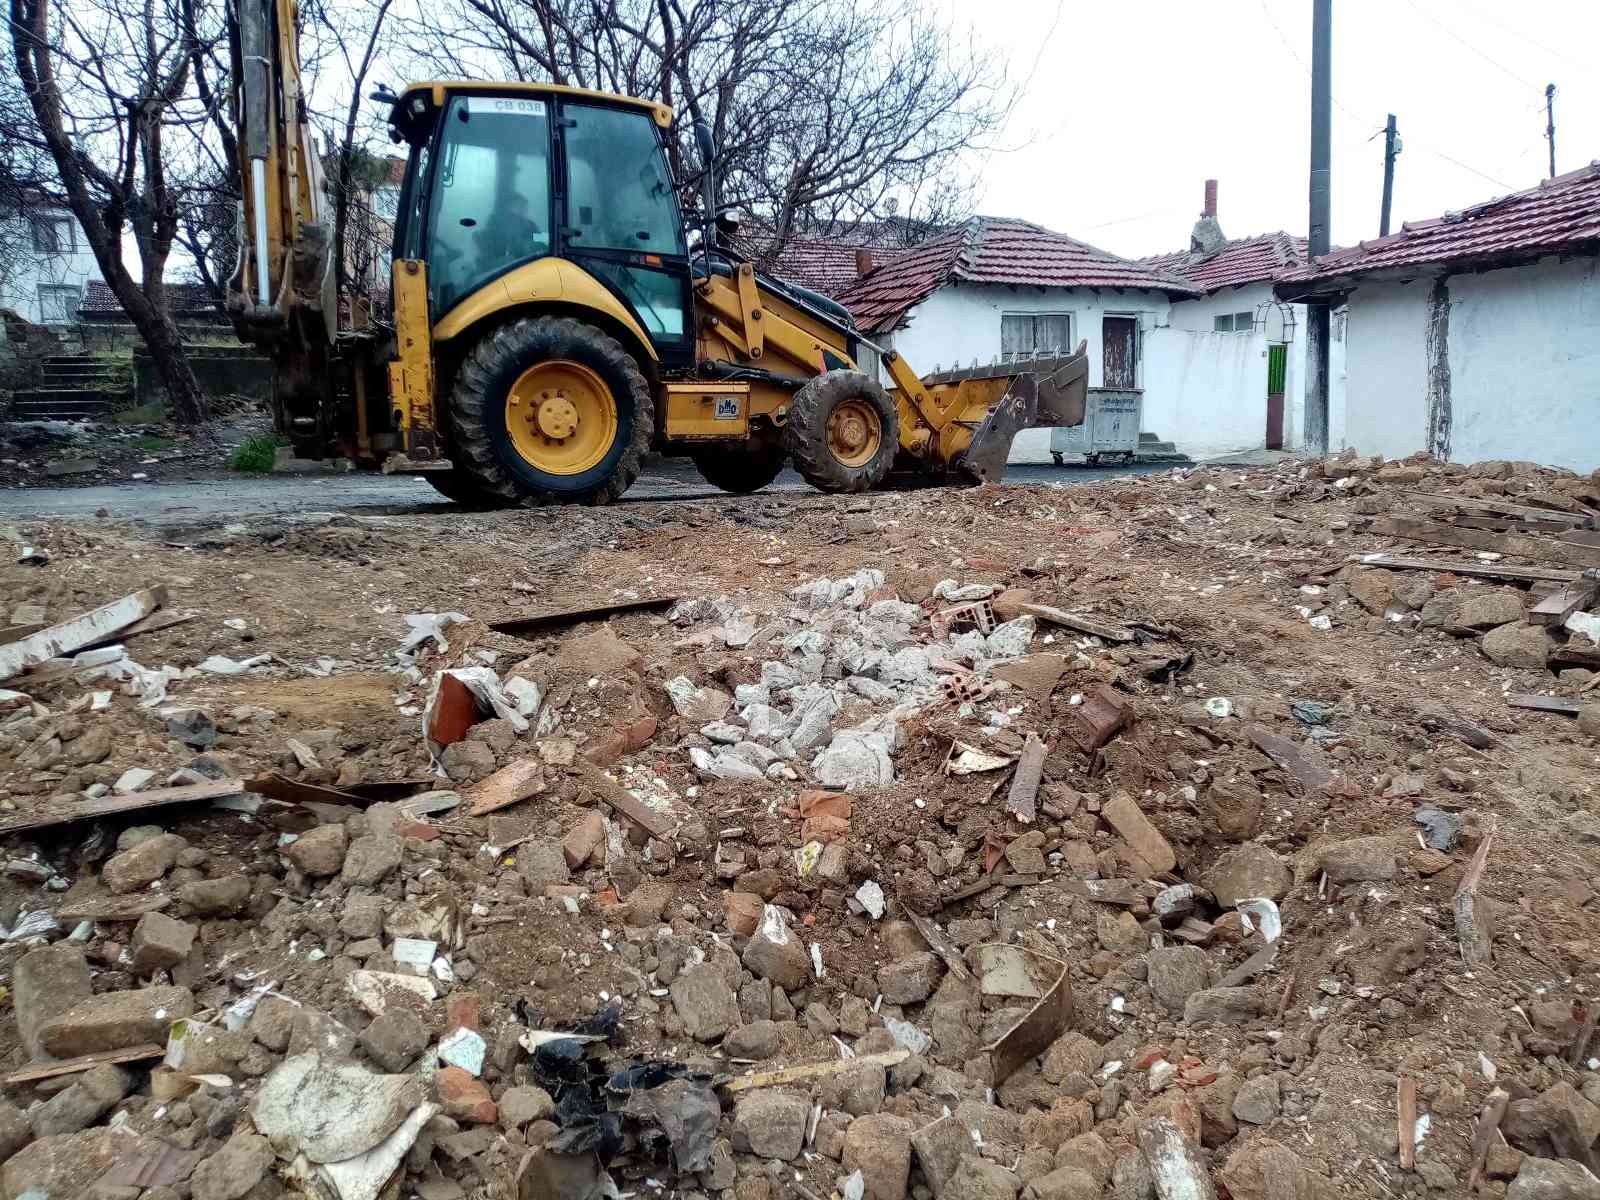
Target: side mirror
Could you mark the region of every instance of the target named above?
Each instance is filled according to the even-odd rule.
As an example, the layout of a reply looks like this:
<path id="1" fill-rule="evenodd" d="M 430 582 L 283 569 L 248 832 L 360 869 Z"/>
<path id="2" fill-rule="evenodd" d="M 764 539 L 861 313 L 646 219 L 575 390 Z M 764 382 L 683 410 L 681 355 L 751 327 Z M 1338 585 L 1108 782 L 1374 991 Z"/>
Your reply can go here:
<path id="1" fill-rule="evenodd" d="M 712 169 L 716 155 L 716 148 L 709 124 L 702 119 L 697 119 L 693 125 L 693 131 L 696 144 L 702 160 L 702 168 L 707 171 Z"/>

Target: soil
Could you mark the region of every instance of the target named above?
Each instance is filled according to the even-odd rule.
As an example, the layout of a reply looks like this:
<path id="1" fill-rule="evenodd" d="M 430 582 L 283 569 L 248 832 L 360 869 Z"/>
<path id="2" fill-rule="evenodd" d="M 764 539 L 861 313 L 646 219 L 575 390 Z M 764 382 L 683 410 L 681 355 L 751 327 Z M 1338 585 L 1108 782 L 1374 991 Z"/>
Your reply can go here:
<path id="1" fill-rule="evenodd" d="M 872 1003 L 903 910 L 993 926 L 1069 962 L 1074 1022 L 1124 1067 L 1094 1083 L 1099 1135 L 1126 1152 L 1137 1121 L 1201 1090 L 1152 1093 L 1133 1060 L 1147 1047 L 1243 1078 L 1280 1072 L 1284 1109 L 1266 1127 L 1206 1132 L 1214 1168 L 1264 1135 L 1288 1145 L 1335 1196 L 1465 1195 L 1474 1119 L 1496 1085 L 1527 1097 L 1564 1081 L 1600 1101 L 1595 1070 L 1565 1061 L 1578 1022 L 1550 1022 L 1553 1008 L 1582 1014 L 1596 993 L 1600 750 L 1570 717 L 1507 707 L 1508 691 L 1600 700 L 1579 675 L 1495 665 L 1472 633 L 1425 625 L 1423 600 L 1485 586 L 1444 571 L 1385 571 L 1419 603 L 1371 613 L 1357 555 L 1379 551 L 1484 565 L 1473 551 L 1422 547 L 1368 531 L 1373 517 L 1413 512 L 1406 491 L 1591 497 L 1597 481 L 1519 465 L 1499 475 L 1425 463 L 1424 482 L 1387 483 L 1377 462 L 1289 463 L 1265 469 L 1183 470 L 1074 488 L 1014 487 L 830 497 L 785 494 L 608 509 L 269 518 L 154 526 L 114 521 L 22 523 L 17 534 L 51 560 L 0 567 L 0 615 L 16 622 L 36 605 L 57 621 L 157 582 L 190 621 L 126 640 L 127 655 L 147 668 L 271 654 L 271 663 L 239 676 L 197 674 L 171 684 L 167 705 L 203 708 L 220 731 L 210 755 L 238 775 L 275 771 L 316 784 L 429 777 L 419 711 L 437 669 L 484 664 L 539 681 L 560 724 L 495 753 L 501 766 L 548 738 L 573 739 L 580 755 L 646 715 L 655 734 L 600 764 L 679 826 L 668 846 L 603 809 L 631 839 L 630 874 L 593 866 L 573 872 L 590 896 L 572 913 L 560 898 L 524 893 L 510 841 L 530 835 L 561 839 L 598 800 L 581 767 L 548 766 L 544 793 L 489 817 L 441 814 L 433 840 L 407 842 L 408 873 L 391 878 L 387 902 L 448 903 L 459 912 L 487 1036 L 528 1016 L 551 1023 L 582 1018 L 621 997 L 627 1054 L 730 1065 L 687 1039 L 652 971 L 662 924 L 712 955 L 727 953 L 719 853 L 780 873 L 782 902 L 827 966 L 800 998 L 836 1012 L 851 993 Z M 486 628 L 504 616 L 656 595 L 723 600 L 789 632 L 826 623 L 788 598 L 798 584 L 882 569 L 885 594 L 930 608 L 937 580 L 1031 589 L 1035 601 L 1138 630 L 1138 641 L 1117 645 L 1041 621 L 1027 653 L 1067 659 L 1054 686 L 1003 688 L 965 708 L 935 703 L 902 721 L 894 784 L 854 795 L 846 879 L 825 881 L 795 871 L 809 752 L 791 763 L 800 778 L 753 782 L 697 778 L 687 751 L 707 740 L 675 714 L 661 686 L 677 675 L 730 692 L 781 653 L 774 642 L 728 650 L 709 619 L 634 613 L 519 639 Z M 189 807 L 12 837 L 6 851 L 52 864 L 77 896 L 98 892 L 95 869 L 122 827 L 154 820 L 205 850 L 204 875 L 244 871 L 257 880 L 256 920 L 204 922 L 200 1000 L 228 1003 L 242 974 L 351 1020 L 336 916 L 342 887 L 299 879 L 276 854 L 281 830 L 242 815 Z M 1166 884 L 1202 881 L 1221 855 L 1254 839 L 1293 870 L 1276 967 L 1254 982 L 1264 1013 L 1255 1023 L 1189 1025 L 1154 1000 L 1147 982 L 1151 938 L 1175 945 L 1147 905 Z M 106 711 L 74 711 L 86 692 L 115 686 L 58 674 L 8 681 L 42 707 L 24 738 L 0 729 L 0 815 L 39 813 L 138 766 L 164 777 L 196 758 L 137 697 L 117 693 Z M 1023 827 L 1004 811 L 1011 773 L 946 774 L 952 740 L 1012 755 L 1030 730 L 1049 746 L 1037 822 Z M 1051 862 L 1040 881 L 944 903 L 983 875 L 985 852 L 1036 828 Z M 1129 793 L 1174 848 L 1177 870 L 1155 880 L 1097 813 L 1117 792 Z M 1492 917 L 1492 962 L 1463 963 L 1451 902 L 1473 853 L 1493 837 L 1479 894 Z M 1140 891 L 1131 943 L 1107 928 L 1119 910 L 1073 892 L 1075 844 Z M 1393 876 L 1337 882 L 1317 866 L 1322 846 L 1370 834 L 1390 839 Z M 23 761 L 38 736 L 71 721 L 113 731 L 104 761 L 36 766 Z M 1095 756 L 1073 745 L 1078 698 L 1104 684 L 1131 708 L 1131 723 Z M 1394 1107 L 1399 1076 L 1417 1079 L 1428 1176 L 1398 1167 Z M 1211 983 L 1263 947 L 1205 897 Z M 1423 856 L 1414 810 L 1428 803 L 1459 815 L 1465 832 L 1441 870 Z M 409 612 L 467 615 L 414 661 L 397 657 Z M 0 918 L 61 900 L 35 881 L 0 876 Z M 1258 730 L 1287 739 L 1329 776 L 1320 784 L 1262 753 Z M 790 1028 L 780 1063 L 836 1057 L 833 1041 Z M 870 878 L 891 898 L 891 916 L 875 924 L 849 898 Z M 837 1162 L 796 1163 L 817 1195 L 834 1188 Z M 1001 1092 L 1053 1102 L 1032 1065 Z M 920 1125 L 939 1105 L 917 1092 L 890 1100 Z M 598 656 L 597 630 L 638 653 L 634 663 Z M 0 1025 L 0 1055 L 24 1061 L 10 1022 Z M 884 710 L 864 703 L 834 718 L 841 729 Z M 933 1004 L 879 1009 L 927 1025 Z M 101 924 L 93 943 L 126 941 L 127 926 Z M 316 767 L 298 765 L 289 738 L 316 750 Z M 2 945 L 6 973 L 24 946 Z M 651 888 L 668 895 L 655 920 Z"/>

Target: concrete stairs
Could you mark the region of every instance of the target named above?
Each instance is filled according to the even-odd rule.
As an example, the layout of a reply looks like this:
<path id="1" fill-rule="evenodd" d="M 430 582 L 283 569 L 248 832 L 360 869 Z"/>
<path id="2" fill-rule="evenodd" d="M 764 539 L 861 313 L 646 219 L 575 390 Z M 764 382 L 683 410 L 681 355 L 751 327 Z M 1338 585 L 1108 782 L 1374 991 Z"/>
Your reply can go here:
<path id="1" fill-rule="evenodd" d="M 1141 431 L 1139 445 L 1135 453 L 1135 460 L 1141 462 L 1186 462 L 1190 461 L 1188 456 L 1177 451 L 1174 443 L 1162 440 L 1153 432 Z"/>
<path id="2" fill-rule="evenodd" d="M 131 377 L 127 371 L 118 372 L 114 363 L 88 355 L 62 354 L 44 358 L 34 387 L 16 391 L 9 416 L 14 420 L 89 420 L 104 419 L 132 403 Z"/>

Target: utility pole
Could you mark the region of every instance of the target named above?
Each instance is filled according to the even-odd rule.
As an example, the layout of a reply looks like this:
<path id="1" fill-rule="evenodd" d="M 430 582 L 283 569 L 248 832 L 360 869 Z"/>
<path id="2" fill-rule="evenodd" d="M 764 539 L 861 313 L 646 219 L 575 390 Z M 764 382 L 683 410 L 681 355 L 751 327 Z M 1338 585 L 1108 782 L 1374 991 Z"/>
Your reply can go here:
<path id="1" fill-rule="evenodd" d="M 1380 237 L 1389 236 L 1390 226 L 1395 160 L 1400 150 L 1400 144 L 1397 132 L 1395 114 L 1388 114 L 1385 132 L 1385 157 L 1380 224 Z"/>
<path id="2" fill-rule="evenodd" d="M 1548 83 L 1545 92 L 1547 115 L 1547 126 L 1546 135 L 1549 145 L 1549 177 L 1554 178 L 1556 173 L 1555 129 L 1553 114 L 1553 100 L 1555 92 L 1555 83 Z"/>
<path id="3" fill-rule="evenodd" d="M 1313 0 L 1308 254 L 1313 260 L 1328 253 L 1330 246 L 1331 150 L 1331 56 L 1332 0 Z M 1329 448 L 1329 369 L 1330 307 L 1326 301 L 1308 302 L 1307 327 L 1308 346 L 1305 415 L 1305 441 L 1308 452 L 1325 455 Z"/>

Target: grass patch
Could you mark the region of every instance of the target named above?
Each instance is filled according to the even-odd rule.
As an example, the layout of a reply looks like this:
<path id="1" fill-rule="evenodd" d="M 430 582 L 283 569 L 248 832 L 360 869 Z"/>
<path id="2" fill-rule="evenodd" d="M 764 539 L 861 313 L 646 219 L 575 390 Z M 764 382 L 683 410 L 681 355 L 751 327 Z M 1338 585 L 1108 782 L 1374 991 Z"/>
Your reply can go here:
<path id="1" fill-rule="evenodd" d="M 277 445 L 277 438 L 270 434 L 257 434 L 244 439 L 234 450 L 229 464 L 232 469 L 243 472 L 262 473 L 271 472 L 275 462 Z"/>
<path id="2" fill-rule="evenodd" d="M 151 424 L 158 424 L 165 420 L 165 410 L 162 402 L 154 402 L 147 405 L 120 410 L 112 415 L 111 419 L 113 423 L 124 425 Z"/>
<path id="3" fill-rule="evenodd" d="M 133 449 L 149 452 L 171 449 L 177 444 L 175 439 L 149 434 L 140 434 L 130 439 L 129 444 Z"/>

